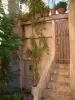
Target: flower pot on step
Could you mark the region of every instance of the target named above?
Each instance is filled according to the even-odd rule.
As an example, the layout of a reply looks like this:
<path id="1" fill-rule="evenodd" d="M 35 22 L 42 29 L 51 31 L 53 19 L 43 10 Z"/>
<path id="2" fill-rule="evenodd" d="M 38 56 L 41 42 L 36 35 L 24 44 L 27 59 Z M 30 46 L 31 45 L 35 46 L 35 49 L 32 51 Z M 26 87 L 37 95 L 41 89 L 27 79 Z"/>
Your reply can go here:
<path id="1" fill-rule="evenodd" d="M 59 14 L 64 14 L 66 11 L 66 9 L 64 8 L 58 8 L 57 10 Z"/>

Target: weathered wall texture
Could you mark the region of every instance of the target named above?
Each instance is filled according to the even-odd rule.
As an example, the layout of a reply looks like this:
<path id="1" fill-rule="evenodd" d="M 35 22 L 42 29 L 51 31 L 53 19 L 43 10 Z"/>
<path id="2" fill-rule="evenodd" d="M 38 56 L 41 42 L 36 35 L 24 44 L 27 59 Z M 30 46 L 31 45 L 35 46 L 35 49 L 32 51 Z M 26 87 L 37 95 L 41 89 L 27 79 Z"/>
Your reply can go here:
<path id="1" fill-rule="evenodd" d="M 74 100 L 75 100 L 75 10 L 74 12 L 75 8 L 75 0 L 69 0 L 69 24 L 70 38 L 70 62 L 71 60 L 70 68 L 71 82 L 72 92 L 74 93 L 72 93 L 74 97 Z"/>
<path id="2" fill-rule="evenodd" d="M 46 67 L 48 63 L 48 59 L 49 61 L 51 57 L 52 47 L 52 22 L 48 22 L 45 24 L 45 28 L 46 28 L 43 32 L 45 37 L 47 38 L 48 42 L 49 50 L 50 48 L 49 54 L 48 56 L 45 52 L 43 55 L 38 68 L 39 76 L 40 78 L 42 74 Z M 24 53 L 27 47 L 31 48 L 30 39 L 31 34 L 32 36 L 32 29 L 31 25 L 26 26 L 23 28 L 25 28 L 25 32 L 24 35 L 25 33 L 25 38 L 27 38 L 24 43 L 23 51 Z M 38 44 L 39 39 L 36 35 L 35 38 L 35 39 L 37 42 Z M 26 55 L 23 55 L 23 59 L 26 60 L 28 59 L 24 56 Z"/>
<path id="3" fill-rule="evenodd" d="M 24 69 L 25 65 L 24 64 L 25 60 L 31 60 L 31 58 L 27 58 L 26 55 L 26 48 L 31 48 L 30 39 L 32 35 L 32 29 L 31 25 L 23 25 L 22 27 L 18 24 L 14 30 L 14 31 L 18 33 L 20 38 L 22 38 L 24 43 L 22 48 L 21 48 L 19 53 L 18 51 L 20 58 L 19 64 L 20 66 L 20 87 L 23 88 L 24 88 L 25 80 L 25 71 L 24 73 L 25 67 Z M 51 61 L 52 57 L 53 54 L 54 56 L 55 48 L 54 44 L 55 46 L 54 39 L 55 41 L 54 36 L 54 34 L 52 34 L 56 31 L 55 30 L 54 24 L 55 26 L 54 22 L 55 23 L 54 21 L 49 21 L 45 23 L 45 30 L 43 30 L 43 33 L 46 38 L 47 38 L 49 49 L 49 54 L 48 56 L 45 52 L 42 57 L 38 68 L 39 78 L 41 77 L 43 73 L 47 68 L 47 67 L 52 60 Z M 36 35 L 35 38 L 35 39 L 37 42 L 38 44 L 39 39 Z"/>
<path id="4" fill-rule="evenodd" d="M 24 73 L 25 69 L 24 67 L 26 66 L 24 64 L 25 60 L 31 60 L 31 59 L 26 57 L 26 53 L 24 52 L 26 52 L 26 48 L 31 48 L 30 39 L 30 38 L 32 34 L 32 29 L 31 25 L 26 25 L 22 27 L 19 26 L 21 25 L 17 25 L 15 29 L 13 30 L 16 31 L 18 33 L 20 38 L 24 38 L 23 39 L 24 44 L 19 54 L 20 58 L 19 64 L 20 62 L 19 66 L 20 64 L 20 87 L 22 88 L 26 87 L 24 86 L 25 84 L 25 71 Z M 52 23 L 54 22 L 50 21 L 48 22 L 46 22 L 45 27 L 46 28 L 43 32 L 45 37 L 46 37 L 48 41 L 49 50 L 49 54 L 48 56 L 45 52 L 43 55 L 38 68 L 39 77 L 39 79 L 45 70 L 46 69 L 47 69 L 48 64 L 52 61 L 50 60 L 52 56 L 51 57 L 52 53 L 54 53 L 53 49 L 54 51 L 53 43 L 54 45 L 53 40 L 53 33 L 54 27 Z M 35 39 L 37 42 L 38 44 L 39 39 L 36 35 L 35 38 Z"/>
<path id="5" fill-rule="evenodd" d="M 43 31 L 44 34 L 48 41 L 48 43 L 50 51 L 49 50 L 50 54 L 49 55 L 45 54 L 43 55 L 41 60 L 39 66 L 38 70 L 40 79 L 39 83 L 37 87 L 39 88 L 38 92 L 38 94 L 40 90 L 40 94 L 41 94 L 46 85 L 46 84 L 49 79 L 48 74 L 50 77 L 50 71 L 52 67 L 53 69 L 53 65 L 55 61 L 55 19 L 66 18 L 67 18 L 67 14 L 62 14 L 64 15 L 60 14 L 62 15 L 55 15 L 47 18 L 46 21 L 45 26 L 46 30 Z M 21 50 L 23 51 L 21 51 L 20 62 L 20 87 L 23 88 L 24 88 L 24 83 L 26 82 L 25 79 L 24 69 L 25 65 L 24 64 L 25 60 L 30 60 L 32 59 L 28 59 L 26 56 L 25 52 L 27 47 L 31 48 L 30 41 L 30 37 L 32 34 L 32 28 L 30 24 L 30 22 L 28 23 L 22 23 L 21 25 L 24 27 L 20 27 L 20 24 L 17 26 L 16 30 L 19 34 L 20 32 L 19 37 L 21 37 L 23 40 L 24 44 Z M 40 38 L 36 37 L 35 38 L 38 44 L 39 39 Z M 46 83 L 45 81 L 46 79 Z M 43 86 L 42 84 L 43 82 Z M 40 88 L 41 86 L 41 90 Z"/>
<path id="6" fill-rule="evenodd" d="M 17 53 L 19 57 L 19 63 L 20 75 L 20 88 L 24 87 L 24 81 L 23 83 L 24 77 L 24 60 L 22 58 L 22 47 L 20 46 L 17 51 Z M 22 26 L 21 28 L 20 24 L 17 24 L 15 28 L 14 29 L 15 32 L 18 33 L 19 38 L 23 39 L 22 38 L 22 32 L 23 34 L 22 30 Z"/>

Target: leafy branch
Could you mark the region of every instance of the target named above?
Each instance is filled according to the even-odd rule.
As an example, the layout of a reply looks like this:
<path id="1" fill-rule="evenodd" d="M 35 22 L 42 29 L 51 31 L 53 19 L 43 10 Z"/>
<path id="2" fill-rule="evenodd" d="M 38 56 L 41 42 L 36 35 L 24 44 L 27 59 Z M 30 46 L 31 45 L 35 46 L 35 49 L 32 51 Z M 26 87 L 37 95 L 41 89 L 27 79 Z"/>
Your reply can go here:
<path id="1" fill-rule="evenodd" d="M 14 78 L 14 76 L 12 72 L 11 73 L 9 64 L 11 60 L 14 53 L 15 50 L 16 52 L 16 48 L 24 43 L 22 43 L 22 42 L 18 37 L 17 32 L 16 34 L 13 30 L 15 27 L 15 23 L 13 18 L 14 17 L 10 15 L 6 15 L 4 12 L 4 9 L 2 8 L 2 4 L 0 1 L 0 6 L 1 4 L 0 8 L 1 10 L 0 14 L 3 16 L 0 16 L 0 62 L 1 60 L 0 67 L 0 94 L 4 95 L 7 91 L 8 93 L 7 83 Z"/>

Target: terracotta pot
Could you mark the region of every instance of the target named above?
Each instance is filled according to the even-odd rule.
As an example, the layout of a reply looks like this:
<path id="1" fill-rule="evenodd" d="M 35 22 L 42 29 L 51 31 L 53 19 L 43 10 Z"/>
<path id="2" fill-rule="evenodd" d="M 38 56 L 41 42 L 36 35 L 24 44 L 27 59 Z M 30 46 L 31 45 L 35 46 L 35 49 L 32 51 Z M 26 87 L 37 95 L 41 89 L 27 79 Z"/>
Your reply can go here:
<path id="1" fill-rule="evenodd" d="M 64 8 L 58 8 L 57 10 L 59 14 L 64 14 L 66 11 L 66 9 Z"/>
<path id="2" fill-rule="evenodd" d="M 24 22 L 29 21 L 31 20 L 31 16 L 29 16 L 23 20 L 26 21 Z"/>
<path id="3" fill-rule="evenodd" d="M 49 11 L 42 13 L 42 17 L 46 17 L 49 16 Z"/>
<path id="4" fill-rule="evenodd" d="M 41 13 L 36 13 L 35 17 L 38 18 L 42 17 L 41 16 Z"/>
<path id="5" fill-rule="evenodd" d="M 49 10 L 51 11 L 51 15 L 55 15 L 56 13 L 56 9 L 52 8 L 54 9 Z"/>

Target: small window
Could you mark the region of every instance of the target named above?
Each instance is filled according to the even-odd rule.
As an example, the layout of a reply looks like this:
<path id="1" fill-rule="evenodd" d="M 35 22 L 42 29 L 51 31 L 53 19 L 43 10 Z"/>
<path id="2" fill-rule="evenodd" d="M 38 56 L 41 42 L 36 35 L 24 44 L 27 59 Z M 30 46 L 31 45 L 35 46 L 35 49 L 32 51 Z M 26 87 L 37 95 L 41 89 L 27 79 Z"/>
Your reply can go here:
<path id="1" fill-rule="evenodd" d="M 31 65 L 29 65 L 29 71 L 32 71 L 33 70 L 33 66 Z"/>

